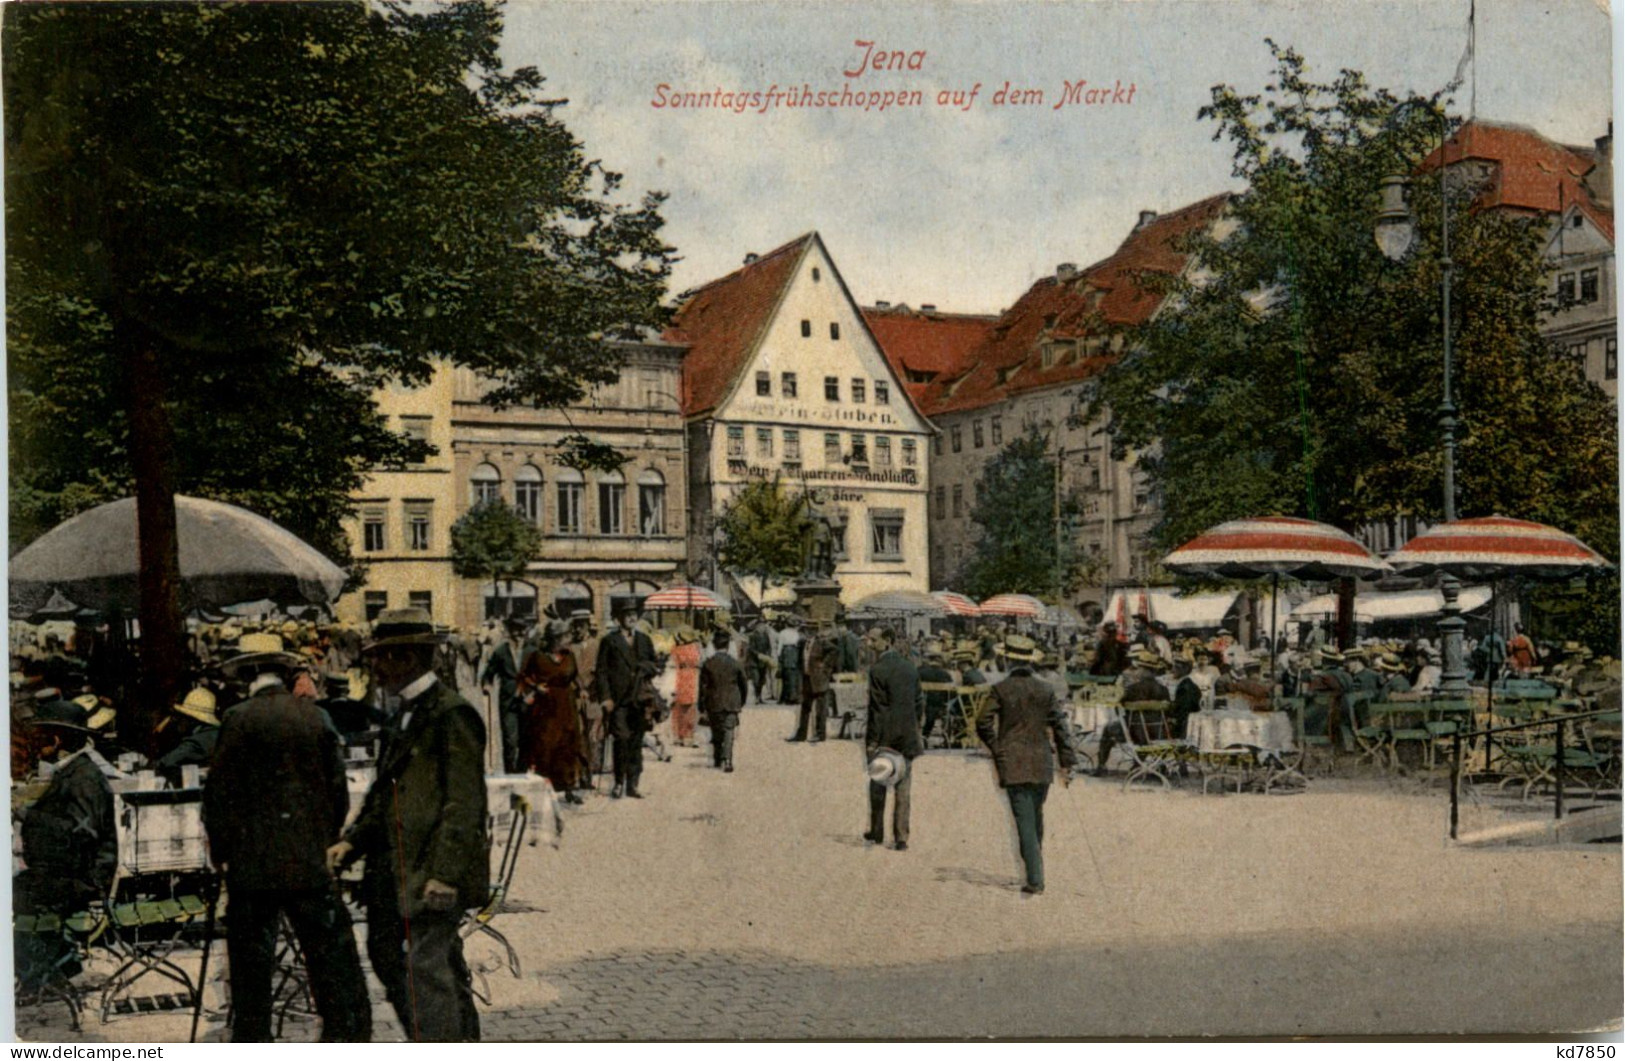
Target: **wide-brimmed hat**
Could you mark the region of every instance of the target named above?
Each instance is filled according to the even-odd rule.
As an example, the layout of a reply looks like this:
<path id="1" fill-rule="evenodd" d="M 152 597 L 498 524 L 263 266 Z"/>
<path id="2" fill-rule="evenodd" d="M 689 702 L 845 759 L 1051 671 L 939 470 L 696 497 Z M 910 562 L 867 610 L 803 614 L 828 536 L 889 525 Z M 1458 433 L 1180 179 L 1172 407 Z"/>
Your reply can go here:
<path id="1" fill-rule="evenodd" d="M 681 644 L 687 644 L 699 642 L 699 634 L 693 627 L 685 625 L 676 630 L 674 636 L 676 643 Z"/>
<path id="2" fill-rule="evenodd" d="M 215 694 L 207 688 L 198 687 L 189 691 L 181 703 L 173 705 L 173 709 L 178 713 L 194 719 L 207 725 L 216 726 L 220 725 Z"/>
<path id="3" fill-rule="evenodd" d="M 908 768 L 906 759 L 899 753 L 889 748 L 883 748 L 878 750 L 868 763 L 867 772 L 870 781 L 888 787 L 894 787 L 904 776 Z"/>
<path id="4" fill-rule="evenodd" d="M 85 726 L 92 731 L 102 730 L 110 724 L 117 714 L 110 701 L 106 701 L 91 692 L 73 698 L 72 702 L 86 711 L 87 715 Z"/>
<path id="5" fill-rule="evenodd" d="M 93 732 L 86 724 L 89 714 L 83 706 L 74 702 L 58 698 L 35 702 L 33 717 L 28 721 L 31 725 L 39 727 L 51 727 L 75 731 L 89 734 Z"/>
<path id="6" fill-rule="evenodd" d="M 1386 652 L 1375 658 L 1374 665 L 1376 669 L 1393 673 L 1397 673 L 1403 670 L 1403 665 L 1398 656 L 1392 653 Z"/>
<path id="7" fill-rule="evenodd" d="M 281 667 L 297 667 L 303 663 L 303 658 L 297 654 L 285 650 L 282 638 L 275 633 L 249 633 L 241 636 L 236 643 L 237 654 L 220 663 L 221 671 L 228 677 L 234 677 L 241 671 L 250 667 L 276 666 Z"/>
<path id="8" fill-rule="evenodd" d="M 1323 663 L 1339 663 L 1344 662 L 1345 658 L 1344 654 L 1336 649 L 1328 648 L 1323 648 L 1320 652 L 1320 658 Z"/>
<path id="9" fill-rule="evenodd" d="M 1031 662 L 1040 658 L 1041 653 L 1033 639 L 1024 635 L 1011 635 L 1004 641 L 1004 654 L 1008 659 Z"/>
<path id="10" fill-rule="evenodd" d="M 1154 670 L 1161 670 L 1166 668 L 1167 662 L 1158 654 L 1143 647 L 1130 652 L 1130 660 L 1137 666 Z"/>
<path id="11" fill-rule="evenodd" d="M 367 654 L 386 648 L 405 646 L 436 646 L 444 640 L 443 635 L 437 633 L 428 611 L 421 608 L 406 608 L 381 612 L 373 624 L 372 640 L 363 646 L 362 653 Z"/>

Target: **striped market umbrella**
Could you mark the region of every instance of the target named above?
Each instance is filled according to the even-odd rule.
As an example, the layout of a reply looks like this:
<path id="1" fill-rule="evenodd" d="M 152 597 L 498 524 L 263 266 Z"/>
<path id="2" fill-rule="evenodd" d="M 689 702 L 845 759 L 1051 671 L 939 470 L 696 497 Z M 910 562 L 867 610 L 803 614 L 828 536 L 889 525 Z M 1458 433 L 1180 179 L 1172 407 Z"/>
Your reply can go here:
<path id="1" fill-rule="evenodd" d="M 981 614 L 1021 618 L 1040 619 L 1045 615 L 1046 609 L 1044 604 L 1035 597 L 1021 594 L 1003 594 L 988 599 L 979 606 Z"/>
<path id="2" fill-rule="evenodd" d="M 1346 532 L 1330 525 L 1300 518 L 1272 516 L 1231 521 L 1212 528 L 1166 555 L 1161 565 L 1178 573 L 1238 579 L 1284 576 L 1311 581 L 1327 581 L 1341 577 L 1369 577 L 1392 573 L 1389 565 Z"/>
<path id="3" fill-rule="evenodd" d="M 1297 517 L 1270 516 L 1229 521 L 1209 530 L 1171 552 L 1161 563 L 1174 572 L 1237 579 L 1271 577 L 1273 585 L 1270 625 L 1271 672 L 1274 676 L 1278 643 L 1276 614 L 1281 576 L 1310 581 L 1327 581 L 1342 577 L 1372 577 L 1390 573 L 1393 568 L 1350 535 L 1331 525 Z"/>
<path id="4" fill-rule="evenodd" d="M 974 600 L 960 593 L 944 590 L 939 590 L 931 594 L 942 606 L 948 615 L 956 617 L 975 617 L 981 614 L 980 608 Z"/>
<path id="5" fill-rule="evenodd" d="M 727 608 L 726 603 L 715 593 L 704 588 L 690 585 L 678 585 L 659 590 L 643 600 L 644 610 L 714 610 Z"/>
<path id="6" fill-rule="evenodd" d="M 1613 566 L 1598 553 L 1570 534 L 1543 524 L 1496 515 L 1482 518 L 1463 519 L 1429 528 L 1388 557 L 1394 567 L 1410 572 L 1443 571 L 1462 577 L 1491 579 L 1509 577 L 1556 579 L 1606 571 Z"/>
<path id="7" fill-rule="evenodd" d="M 940 617 L 946 614 L 946 607 L 932 595 L 916 591 L 897 590 L 876 593 L 857 601 L 849 612 L 855 617 L 908 616 Z"/>

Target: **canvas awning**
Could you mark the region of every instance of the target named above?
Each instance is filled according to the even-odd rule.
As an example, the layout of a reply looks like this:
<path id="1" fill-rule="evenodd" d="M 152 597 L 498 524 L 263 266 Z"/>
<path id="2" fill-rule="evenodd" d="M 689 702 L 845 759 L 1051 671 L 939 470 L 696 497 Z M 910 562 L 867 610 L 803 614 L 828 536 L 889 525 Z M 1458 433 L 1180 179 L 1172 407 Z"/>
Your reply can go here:
<path id="1" fill-rule="evenodd" d="M 1442 592 L 1435 588 L 1381 593 L 1362 593 L 1356 596 L 1354 606 L 1355 620 L 1364 622 L 1429 618 L 1442 615 L 1444 602 Z M 1324 594 L 1312 598 L 1293 609 L 1291 616 L 1295 620 L 1335 615 L 1337 610 L 1337 594 Z M 1471 586 L 1460 589 L 1459 606 L 1463 613 L 1477 610 L 1490 602 L 1492 590 L 1488 587 Z"/>
<path id="2" fill-rule="evenodd" d="M 1146 588 L 1115 591 L 1105 610 L 1104 619 L 1118 622 L 1120 630 L 1127 630 L 1136 615 L 1147 614 L 1150 619 L 1162 622 L 1171 630 L 1210 629 L 1219 627 L 1238 599 L 1239 591 L 1219 592 L 1182 595 L 1171 589 Z"/>

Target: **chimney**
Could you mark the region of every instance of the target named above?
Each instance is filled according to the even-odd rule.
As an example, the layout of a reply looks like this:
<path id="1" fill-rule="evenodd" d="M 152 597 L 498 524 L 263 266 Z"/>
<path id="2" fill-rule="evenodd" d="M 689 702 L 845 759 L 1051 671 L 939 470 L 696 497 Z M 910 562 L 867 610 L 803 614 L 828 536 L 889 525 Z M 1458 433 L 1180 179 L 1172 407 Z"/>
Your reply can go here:
<path id="1" fill-rule="evenodd" d="M 877 301 L 875 304 L 875 308 L 880 309 L 889 309 L 891 305 L 889 301 Z"/>
<path id="2" fill-rule="evenodd" d="M 1075 263 L 1065 262 L 1058 265 L 1056 269 L 1056 277 L 1058 282 L 1067 282 L 1075 278 L 1077 274 L 1077 268 Z"/>
<path id="3" fill-rule="evenodd" d="M 930 304 L 922 303 L 919 309 L 923 312 L 935 312 L 937 308 L 935 304 Z"/>
<path id="4" fill-rule="evenodd" d="M 745 256 L 743 261 L 745 265 L 755 264 L 759 260 L 759 256 L 754 252 L 748 252 Z"/>
<path id="5" fill-rule="evenodd" d="M 1136 232 L 1148 225 L 1158 217 L 1158 213 L 1153 210 L 1140 210 L 1138 221 L 1135 227 Z"/>
<path id="6" fill-rule="evenodd" d="M 1599 206 L 1612 209 L 1613 178 L 1612 171 L 1612 121 L 1608 126 L 1608 132 L 1595 140 L 1596 161 L 1594 166 L 1585 176 L 1584 183 L 1592 198 Z"/>

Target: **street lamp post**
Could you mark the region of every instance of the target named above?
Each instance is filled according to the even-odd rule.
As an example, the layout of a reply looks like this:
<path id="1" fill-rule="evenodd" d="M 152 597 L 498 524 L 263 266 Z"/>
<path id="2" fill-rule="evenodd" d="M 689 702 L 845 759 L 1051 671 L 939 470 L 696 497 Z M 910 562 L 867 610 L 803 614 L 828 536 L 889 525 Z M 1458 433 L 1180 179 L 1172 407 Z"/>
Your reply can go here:
<path id="1" fill-rule="evenodd" d="M 1452 342 L 1451 291 L 1453 267 L 1449 246 L 1449 213 L 1444 155 L 1448 134 L 1447 120 L 1442 110 L 1438 112 L 1440 131 L 1440 156 L 1439 161 L 1441 228 L 1440 259 L 1442 298 L 1442 399 L 1438 411 L 1443 447 L 1443 517 L 1447 524 L 1456 521 L 1454 468 L 1455 464 L 1457 413 L 1452 390 Z M 1444 694 L 1467 695 L 1469 688 L 1463 648 L 1465 621 L 1460 614 L 1458 578 L 1447 572 L 1442 575 L 1440 586 L 1444 600 L 1443 617 L 1439 624 L 1443 665 L 1439 689 Z M 1381 206 L 1374 235 L 1380 251 L 1391 261 L 1403 260 L 1415 240 L 1415 224 L 1406 200 L 1407 177 L 1398 174 L 1385 177 L 1381 184 Z M 1426 101 L 1411 99 L 1392 112 L 1395 116 L 1406 106 Z"/>

